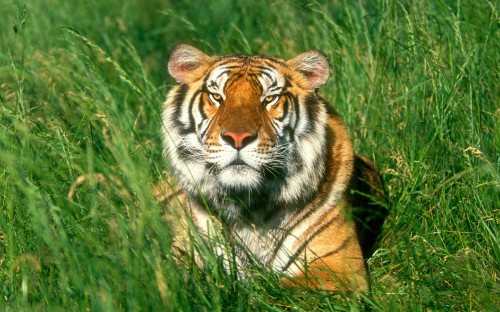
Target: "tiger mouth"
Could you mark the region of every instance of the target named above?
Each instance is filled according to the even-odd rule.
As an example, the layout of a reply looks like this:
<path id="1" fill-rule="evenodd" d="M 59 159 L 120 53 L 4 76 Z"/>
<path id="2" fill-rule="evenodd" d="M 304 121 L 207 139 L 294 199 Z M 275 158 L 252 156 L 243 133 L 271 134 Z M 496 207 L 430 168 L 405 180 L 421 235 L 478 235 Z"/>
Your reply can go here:
<path id="1" fill-rule="evenodd" d="M 249 164 L 248 164 L 241 159 L 242 158 L 238 158 L 234 160 L 230 163 L 229 163 L 228 167 L 233 166 L 249 166 Z"/>
<path id="2" fill-rule="evenodd" d="M 243 174 L 243 175 L 247 174 L 251 172 L 258 172 L 259 170 L 250 164 L 238 157 L 238 158 L 234 160 L 224 167 L 222 170 L 228 170 L 234 174 L 234 175 L 238 175 Z"/>

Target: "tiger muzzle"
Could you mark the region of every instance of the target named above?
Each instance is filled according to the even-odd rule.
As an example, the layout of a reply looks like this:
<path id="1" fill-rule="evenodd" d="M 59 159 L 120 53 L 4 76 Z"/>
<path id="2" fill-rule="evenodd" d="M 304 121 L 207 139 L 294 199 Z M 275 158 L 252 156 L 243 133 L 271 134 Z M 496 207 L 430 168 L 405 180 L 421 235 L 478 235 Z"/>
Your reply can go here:
<path id="1" fill-rule="evenodd" d="M 250 106 L 240 106 L 235 108 L 224 109 L 221 115 L 219 124 L 221 139 L 237 150 L 240 150 L 247 146 L 258 139 L 258 132 L 260 125 L 257 118 L 254 118 L 259 114 Z"/>

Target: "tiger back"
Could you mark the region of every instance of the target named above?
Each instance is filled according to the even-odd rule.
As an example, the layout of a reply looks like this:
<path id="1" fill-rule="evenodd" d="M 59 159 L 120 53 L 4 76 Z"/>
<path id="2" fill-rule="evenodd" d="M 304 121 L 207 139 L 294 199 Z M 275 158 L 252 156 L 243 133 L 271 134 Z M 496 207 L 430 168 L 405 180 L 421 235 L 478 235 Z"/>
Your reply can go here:
<path id="1" fill-rule="evenodd" d="M 188 216 L 205 236 L 219 227 L 224 228 L 229 241 L 235 241 L 246 250 L 238 254 L 238 261 L 244 268 L 248 254 L 274 270 L 288 274 L 287 283 L 296 283 L 333 290 L 344 289 L 364 291 L 368 290 L 368 281 L 357 227 L 350 211 L 354 199 L 352 189 L 357 185 L 356 181 L 374 181 L 369 190 L 381 189 L 381 181 L 377 170 L 368 160 L 355 156 L 347 130 L 341 119 L 316 92 L 329 78 L 329 63 L 323 52 L 313 50 L 302 53 L 289 60 L 263 56 L 234 55 L 224 56 L 209 56 L 192 46 L 181 44 L 173 49 L 168 64 L 169 73 L 178 83 L 168 93 L 162 116 L 164 149 L 169 158 L 176 180 L 183 193 L 183 205 Z M 362 170 L 355 170 L 355 163 L 365 164 Z"/>

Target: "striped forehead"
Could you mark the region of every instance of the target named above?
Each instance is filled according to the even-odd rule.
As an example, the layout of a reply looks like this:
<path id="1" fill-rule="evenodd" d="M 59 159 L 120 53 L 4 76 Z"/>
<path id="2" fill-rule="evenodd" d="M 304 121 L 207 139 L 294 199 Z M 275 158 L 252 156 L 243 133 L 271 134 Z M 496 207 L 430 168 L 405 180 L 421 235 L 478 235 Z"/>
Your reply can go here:
<path id="1" fill-rule="evenodd" d="M 262 94 L 276 94 L 281 92 L 285 84 L 285 78 L 278 70 L 270 66 L 254 65 L 243 63 L 234 63 L 220 66 L 211 71 L 206 80 L 206 86 L 209 92 L 214 92 L 224 95 L 224 89 L 228 81 L 232 78 L 241 77 L 245 75 L 250 78 L 256 79 L 262 88 Z"/>

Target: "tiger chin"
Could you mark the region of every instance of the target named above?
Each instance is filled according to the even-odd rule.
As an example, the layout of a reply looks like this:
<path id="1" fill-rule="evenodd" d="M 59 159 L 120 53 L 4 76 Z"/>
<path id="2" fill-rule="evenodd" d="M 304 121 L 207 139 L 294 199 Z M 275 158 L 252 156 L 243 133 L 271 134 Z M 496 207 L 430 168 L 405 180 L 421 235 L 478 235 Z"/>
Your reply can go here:
<path id="1" fill-rule="evenodd" d="M 266 56 L 233 55 L 221 56 L 210 56 L 191 46 L 182 43 L 172 50 L 168 64 L 169 73 L 177 83 L 168 93 L 162 116 L 164 152 L 168 157 L 178 186 L 184 215 L 193 222 L 202 235 L 209 236 L 218 231 L 242 250 L 236 251 L 238 264 L 244 268 L 250 257 L 275 271 L 287 274 L 284 284 L 301 285 L 329 290 L 368 291 L 369 285 L 364 258 L 370 256 L 386 212 L 376 199 L 381 198 L 382 182 L 378 169 L 366 158 L 355 155 L 347 130 L 340 117 L 316 91 L 329 79 L 329 62 L 322 52 L 313 50 L 302 53 L 288 60 Z M 182 248 L 183 242 L 178 242 L 177 247 Z"/>

